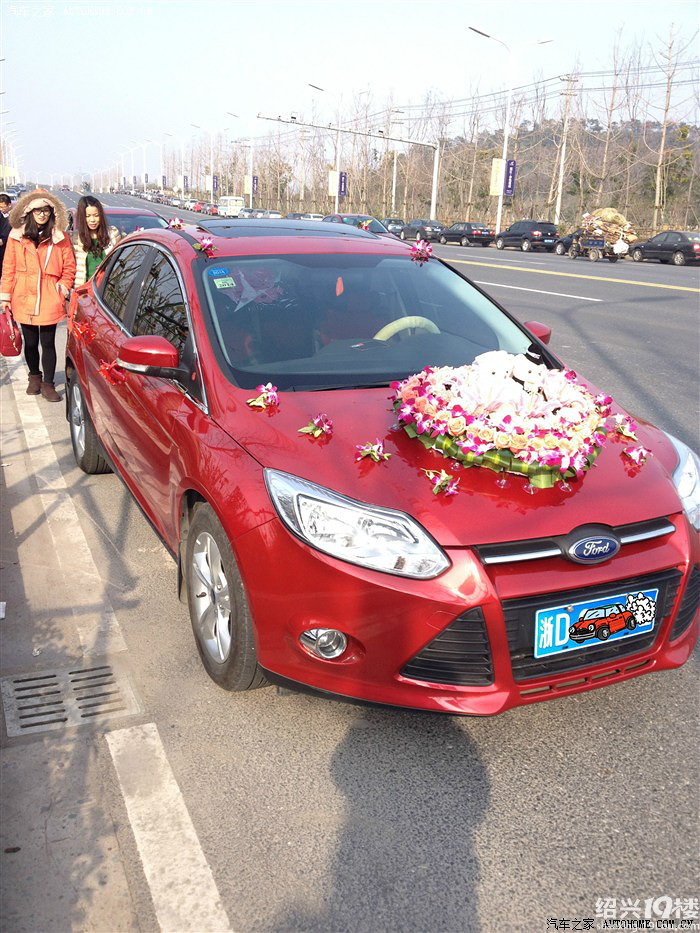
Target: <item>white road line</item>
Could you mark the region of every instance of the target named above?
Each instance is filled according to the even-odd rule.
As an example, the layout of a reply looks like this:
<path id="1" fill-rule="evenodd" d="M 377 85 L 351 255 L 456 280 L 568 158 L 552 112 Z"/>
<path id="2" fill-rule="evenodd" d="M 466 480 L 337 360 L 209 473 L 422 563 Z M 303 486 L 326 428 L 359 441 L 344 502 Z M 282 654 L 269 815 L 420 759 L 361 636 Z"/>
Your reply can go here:
<path id="1" fill-rule="evenodd" d="M 593 302 L 600 302 L 604 299 L 598 299 L 577 295 L 573 295 L 533 289 L 499 283 L 488 282 L 477 280 L 473 280 L 476 284 L 489 285 L 487 286 L 506 288 L 545 295 L 549 295 Z"/>
<path id="2" fill-rule="evenodd" d="M 165 933 L 210 933 L 222 933 L 232 930 L 211 871 L 203 853 L 195 830 L 167 758 L 156 725 L 150 723 L 107 733 L 106 738 L 117 774 L 161 930 Z"/>
<path id="3" fill-rule="evenodd" d="M 104 655 L 127 650 L 121 629 L 105 591 L 107 582 L 96 566 L 63 476 L 36 396 L 26 396 L 27 371 L 22 358 L 8 359 L 3 360 L 8 372 L 40 497 L 46 518 L 46 522 L 54 543 L 54 551 L 70 593 L 73 618 L 84 654 Z M 95 608 L 96 596 L 100 602 L 99 610 Z"/>

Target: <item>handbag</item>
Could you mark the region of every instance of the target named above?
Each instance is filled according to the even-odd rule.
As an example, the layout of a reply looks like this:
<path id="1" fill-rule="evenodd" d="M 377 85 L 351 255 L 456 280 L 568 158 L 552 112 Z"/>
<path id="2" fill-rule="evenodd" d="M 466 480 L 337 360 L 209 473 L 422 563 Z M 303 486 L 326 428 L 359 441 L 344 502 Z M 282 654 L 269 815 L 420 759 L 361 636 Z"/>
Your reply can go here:
<path id="1" fill-rule="evenodd" d="M 22 351 L 22 336 L 20 328 L 14 319 L 10 310 L 5 311 L 0 311 L 0 354 L 5 357 L 16 357 L 20 355 Z"/>

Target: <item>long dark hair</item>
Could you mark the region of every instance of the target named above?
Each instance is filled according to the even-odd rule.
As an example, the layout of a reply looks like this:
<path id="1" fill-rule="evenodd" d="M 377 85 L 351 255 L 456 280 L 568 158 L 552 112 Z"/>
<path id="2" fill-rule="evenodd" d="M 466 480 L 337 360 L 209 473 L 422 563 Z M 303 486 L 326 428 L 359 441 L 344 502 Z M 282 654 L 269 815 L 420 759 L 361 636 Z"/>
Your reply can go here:
<path id="1" fill-rule="evenodd" d="M 37 248 L 40 243 L 50 239 L 53 233 L 55 224 L 55 212 L 51 205 L 50 215 L 46 223 L 40 225 L 36 221 L 31 210 L 25 217 L 24 231 L 23 235 L 32 241 Z"/>
<path id="2" fill-rule="evenodd" d="M 87 195 L 80 198 L 77 207 L 76 225 L 79 239 L 85 252 L 101 253 L 108 246 L 110 239 L 109 231 L 102 203 L 92 195 Z M 87 227 L 86 212 L 88 207 L 97 207 L 101 219 L 99 225 L 94 233 Z"/>

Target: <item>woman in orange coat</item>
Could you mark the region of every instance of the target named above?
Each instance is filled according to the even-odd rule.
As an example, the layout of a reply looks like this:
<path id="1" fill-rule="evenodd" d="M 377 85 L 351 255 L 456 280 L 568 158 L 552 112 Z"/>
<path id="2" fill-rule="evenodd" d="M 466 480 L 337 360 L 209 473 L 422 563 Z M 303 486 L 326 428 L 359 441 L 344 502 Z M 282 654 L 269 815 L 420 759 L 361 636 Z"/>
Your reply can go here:
<path id="1" fill-rule="evenodd" d="M 9 216 L 12 229 L 8 238 L 0 285 L 0 300 L 3 312 L 10 310 L 22 329 L 26 362 L 29 369 L 28 395 L 40 395 L 48 401 L 61 401 L 54 387 L 56 360 L 55 338 L 57 325 L 66 315 L 65 301 L 75 280 L 76 262 L 70 240 L 66 233 L 67 211 L 59 199 L 42 188 L 27 193 L 17 201 Z M 39 345 L 43 374 L 40 368 Z"/>

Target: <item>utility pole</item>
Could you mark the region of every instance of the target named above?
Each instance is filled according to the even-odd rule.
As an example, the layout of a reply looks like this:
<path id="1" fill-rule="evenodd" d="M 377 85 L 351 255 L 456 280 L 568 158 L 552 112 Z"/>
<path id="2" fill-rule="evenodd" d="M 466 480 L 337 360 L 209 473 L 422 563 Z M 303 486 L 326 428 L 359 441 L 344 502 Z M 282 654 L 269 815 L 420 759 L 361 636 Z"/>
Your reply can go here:
<path id="1" fill-rule="evenodd" d="M 559 170 L 558 185 L 554 219 L 555 225 L 559 223 L 563 187 L 569 118 L 571 100 L 574 93 L 574 83 L 578 81 L 578 77 L 573 75 L 568 75 L 568 86 L 565 95 L 566 100 L 563 124 L 562 142 L 560 147 Z"/>

